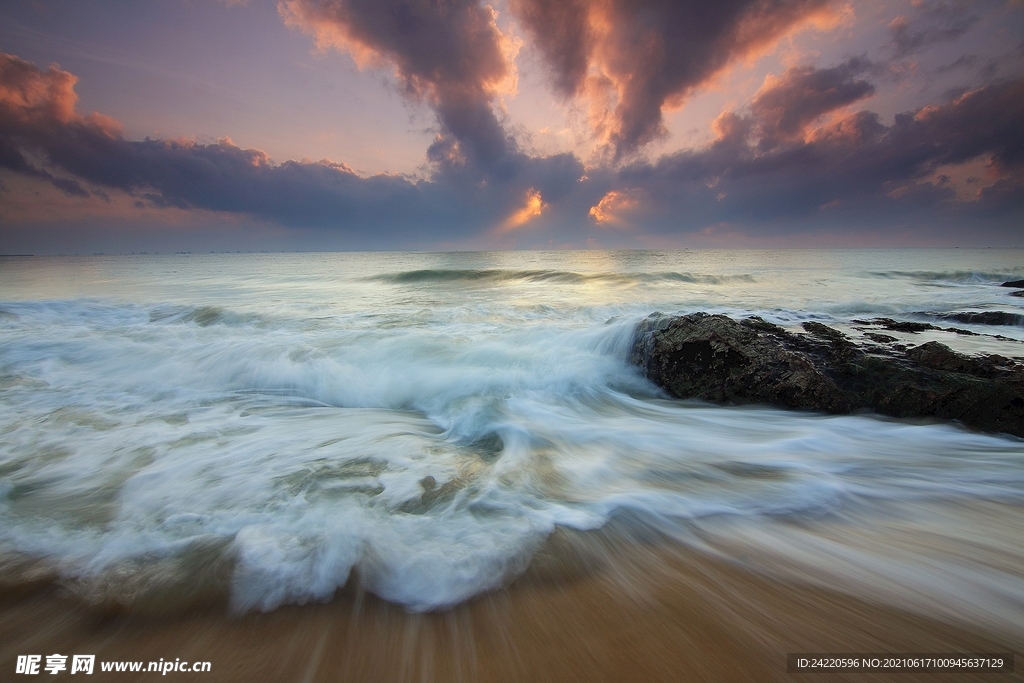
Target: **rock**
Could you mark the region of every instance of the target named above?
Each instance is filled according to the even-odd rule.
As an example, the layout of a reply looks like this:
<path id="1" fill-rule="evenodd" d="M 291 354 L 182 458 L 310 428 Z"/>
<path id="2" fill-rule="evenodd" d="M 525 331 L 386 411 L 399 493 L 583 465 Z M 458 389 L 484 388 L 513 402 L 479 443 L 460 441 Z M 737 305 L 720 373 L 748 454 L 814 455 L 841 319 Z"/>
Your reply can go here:
<path id="1" fill-rule="evenodd" d="M 1020 288 L 1024 288 L 1024 280 L 1015 280 L 1013 281 L 1008 281 L 1001 284 L 1002 287 Z"/>
<path id="2" fill-rule="evenodd" d="M 958 312 L 938 315 L 939 318 L 969 324 L 999 325 L 1006 326 L 1016 326 L 1024 324 L 1024 315 L 1001 311 L 984 311 L 982 312 Z"/>
<path id="3" fill-rule="evenodd" d="M 938 342 L 932 341 L 910 349 L 906 351 L 906 357 L 927 368 L 952 372 L 983 374 L 985 369 L 982 364 L 954 351 L 947 346 Z"/>
<path id="4" fill-rule="evenodd" d="M 849 344 L 848 338 L 842 333 L 821 323 L 810 321 L 802 324 L 802 327 L 811 334 L 822 339 L 841 345 Z"/>
<path id="5" fill-rule="evenodd" d="M 967 357 L 936 341 L 909 348 L 894 344 L 888 347 L 858 345 L 839 331 L 815 321 L 803 324 L 807 334 L 792 333 L 756 317 L 737 322 L 726 316 L 697 313 L 675 317 L 653 315 L 638 324 L 630 359 L 649 379 L 677 398 L 698 398 L 724 404 L 765 403 L 781 407 L 814 410 L 836 414 L 865 409 L 896 417 L 929 417 L 959 421 L 976 429 L 1024 436 L 1024 365 L 1000 356 Z"/>
<path id="6" fill-rule="evenodd" d="M 755 317 L 739 324 L 726 316 L 699 313 L 675 318 L 649 318 L 641 323 L 632 355 L 633 362 L 645 368 L 648 378 L 678 397 L 696 397 L 720 403 L 744 403 L 761 402 L 793 408 L 822 409 L 831 412 L 844 412 L 850 409 L 842 393 L 831 379 L 818 370 L 806 356 L 779 343 L 777 339 L 791 335 L 780 328 Z"/>
<path id="7" fill-rule="evenodd" d="M 860 324 L 879 326 L 892 331 L 915 333 L 928 330 L 938 330 L 942 329 L 929 323 L 922 323 L 906 321 L 897 321 L 890 318 L 876 318 L 871 320 L 854 320 L 853 322 Z"/>
<path id="8" fill-rule="evenodd" d="M 1024 297 L 1024 290 L 1016 290 L 1018 291 L 1010 292 L 1010 296 L 1019 297 Z"/>

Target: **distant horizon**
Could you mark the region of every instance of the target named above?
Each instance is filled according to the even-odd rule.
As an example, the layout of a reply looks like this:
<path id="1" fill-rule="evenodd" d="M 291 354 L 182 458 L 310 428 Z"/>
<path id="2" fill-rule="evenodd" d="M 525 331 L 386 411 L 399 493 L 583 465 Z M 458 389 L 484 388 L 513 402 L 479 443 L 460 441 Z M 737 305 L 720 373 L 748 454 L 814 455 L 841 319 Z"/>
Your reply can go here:
<path id="1" fill-rule="evenodd" d="M 398 253 L 421 254 L 471 254 L 533 252 L 653 252 L 728 251 L 744 252 L 767 251 L 926 251 L 1010 249 L 1015 250 L 1024 249 L 1024 246 L 923 246 L 877 247 L 866 246 L 862 247 L 686 247 L 659 249 L 632 247 L 606 248 L 553 248 L 483 249 L 373 249 L 351 250 L 247 250 L 148 252 L 41 253 L 0 254 L 0 258 L 131 256 L 185 256 L 283 254 L 379 254 Z"/>

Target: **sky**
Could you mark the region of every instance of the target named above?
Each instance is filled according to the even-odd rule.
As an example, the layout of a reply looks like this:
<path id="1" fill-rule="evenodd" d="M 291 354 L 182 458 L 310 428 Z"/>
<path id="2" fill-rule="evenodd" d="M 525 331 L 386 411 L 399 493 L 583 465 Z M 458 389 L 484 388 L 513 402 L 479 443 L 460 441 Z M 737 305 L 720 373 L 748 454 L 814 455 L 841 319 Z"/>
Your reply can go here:
<path id="1" fill-rule="evenodd" d="M 0 254 L 251 251 L 770 247 L 1024 246 L 1024 3 L 1020 0 L 535 0 L 178 0 L 124 1 L 16 0 L 0 5 Z"/>

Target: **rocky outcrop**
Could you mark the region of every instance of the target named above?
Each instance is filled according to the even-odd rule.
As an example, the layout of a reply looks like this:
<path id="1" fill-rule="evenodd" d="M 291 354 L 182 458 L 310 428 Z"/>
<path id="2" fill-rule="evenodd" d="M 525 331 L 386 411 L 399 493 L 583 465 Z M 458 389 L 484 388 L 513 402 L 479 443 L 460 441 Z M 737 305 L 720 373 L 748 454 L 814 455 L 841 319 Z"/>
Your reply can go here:
<path id="1" fill-rule="evenodd" d="M 1001 287 L 1019 288 L 1018 290 L 1010 293 L 1011 296 L 1020 297 L 1024 297 L 1024 280 L 1015 280 L 1001 283 Z"/>
<path id="2" fill-rule="evenodd" d="M 979 312 L 957 312 L 942 314 L 934 314 L 939 318 L 952 321 L 969 324 L 1012 326 L 1019 326 L 1024 324 L 1024 315 L 1002 311 L 983 311 Z"/>
<path id="3" fill-rule="evenodd" d="M 815 410 L 836 414 L 868 409 L 895 417 L 929 417 L 957 421 L 976 429 L 1024 436 L 1024 366 L 1011 359 L 995 355 L 968 357 L 934 341 L 909 348 L 892 345 L 854 342 L 843 333 L 821 323 L 809 322 L 803 325 L 805 333 L 793 333 L 755 316 L 738 322 L 726 316 L 698 313 L 674 317 L 655 314 L 639 323 L 630 357 L 649 379 L 677 398 L 699 398 L 723 404 L 765 403 L 787 408 Z M 887 335 L 877 335 L 877 343 L 893 339 Z"/>

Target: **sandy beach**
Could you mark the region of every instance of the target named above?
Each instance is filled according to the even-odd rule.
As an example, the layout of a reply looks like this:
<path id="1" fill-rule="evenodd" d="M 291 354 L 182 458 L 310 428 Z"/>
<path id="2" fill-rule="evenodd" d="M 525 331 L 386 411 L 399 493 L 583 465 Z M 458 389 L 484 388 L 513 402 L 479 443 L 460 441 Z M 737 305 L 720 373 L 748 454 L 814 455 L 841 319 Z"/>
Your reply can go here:
<path id="1" fill-rule="evenodd" d="M 917 614 L 804 583 L 779 580 L 662 540 L 629 538 L 611 531 L 579 535 L 559 531 L 552 537 L 524 575 L 507 587 L 448 610 L 422 614 L 408 612 L 349 585 L 329 604 L 284 607 L 270 613 L 230 616 L 225 602 L 179 613 L 87 607 L 56 586 L 43 584 L 4 593 L 0 607 L 1 667 L 10 673 L 18 653 L 94 653 L 99 661 L 176 659 L 212 662 L 210 673 L 170 672 L 168 680 L 241 681 L 784 681 L 795 677 L 834 681 L 907 681 L 1022 680 L 1021 673 L 910 673 L 786 674 L 786 652 L 1018 652 L 1022 644 L 979 626 Z M 97 669 L 94 680 L 153 680 L 158 673 L 102 673 Z"/>

